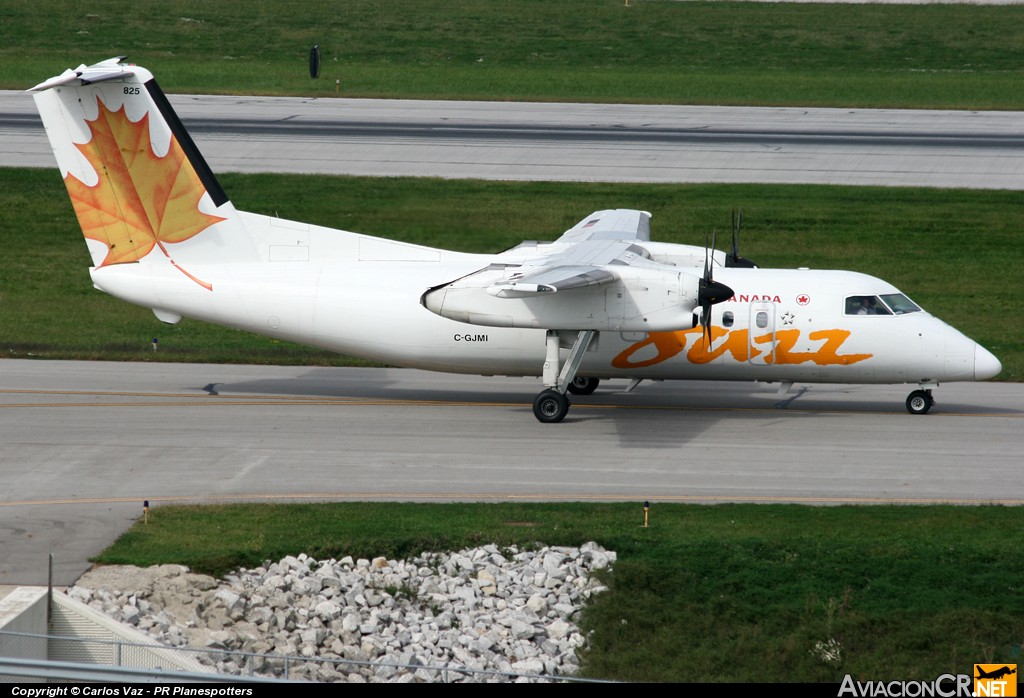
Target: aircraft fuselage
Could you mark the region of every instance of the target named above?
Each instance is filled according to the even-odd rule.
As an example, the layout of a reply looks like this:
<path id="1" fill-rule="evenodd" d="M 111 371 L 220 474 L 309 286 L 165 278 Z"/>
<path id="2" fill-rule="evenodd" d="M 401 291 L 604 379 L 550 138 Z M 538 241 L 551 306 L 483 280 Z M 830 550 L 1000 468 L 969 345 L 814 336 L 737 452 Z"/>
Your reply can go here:
<path id="1" fill-rule="evenodd" d="M 351 257 L 318 260 L 314 241 L 300 260 L 269 261 L 273 243 L 265 242 L 266 261 L 190 266 L 189 273 L 213 285 L 212 292 L 192 282 L 164 259 L 153 255 L 136 264 L 93 268 L 95 286 L 124 300 L 171 314 L 190 317 L 395 365 L 459 373 L 540 376 L 545 354 L 545 330 L 483 326 L 450 320 L 426 309 L 421 298 L 430 289 L 490 265 L 509 262 L 508 256 L 456 254 L 338 231 L 317 231 L 320 236 L 351 237 L 347 245 L 333 239 L 324 247 L 360 249 L 377 243 L 379 259 Z M 950 326 L 924 311 L 882 315 L 847 315 L 844 304 L 850 296 L 878 296 L 900 293 L 893 285 L 867 275 L 844 271 L 751 269 L 716 269 L 717 278 L 736 291 L 731 299 L 712 307 L 711 345 L 706 346 L 702 330 L 687 320 L 676 329 L 602 331 L 584 359 L 579 374 L 603 378 L 766 380 L 851 383 L 930 383 L 988 378 L 999 364 L 988 352 Z M 622 302 L 615 287 L 605 293 L 609 307 Z M 516 303 L 515 299 L 496 299 L 495 303 Z"/>

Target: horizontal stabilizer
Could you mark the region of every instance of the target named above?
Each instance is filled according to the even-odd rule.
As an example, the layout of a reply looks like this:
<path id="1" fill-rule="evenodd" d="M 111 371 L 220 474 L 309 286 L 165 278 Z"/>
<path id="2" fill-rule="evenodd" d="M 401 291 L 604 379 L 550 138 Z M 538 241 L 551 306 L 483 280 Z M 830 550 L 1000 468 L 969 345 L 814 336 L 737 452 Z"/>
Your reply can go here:
<path id="1" fill-rule="evenodd" d="M 78 85 L 88 85 L 115 79 L 123 78 L 132 72 L 131 66 L 121 66 L 120 62 L 126 56 L 120 56 L 89 66 L 81 65 L 76 69 L 67 69 L 60 75 L 49 79 L 31 88 L 29 92 L 36 92 L 60 86 L 73 84 Z"/>

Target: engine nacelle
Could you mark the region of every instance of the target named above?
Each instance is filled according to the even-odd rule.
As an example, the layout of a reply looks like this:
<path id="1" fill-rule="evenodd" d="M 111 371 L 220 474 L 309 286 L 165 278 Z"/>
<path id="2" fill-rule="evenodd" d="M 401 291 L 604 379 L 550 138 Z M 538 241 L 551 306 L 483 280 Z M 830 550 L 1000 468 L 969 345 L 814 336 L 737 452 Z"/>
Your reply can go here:
<path id="1" fill-rule="evenodd" d="M 540 291 L 530 295 L 510 297 L 495 296 L 489 289 L 506 282 L 506 270 L 485 270 L 424 293 L 421 302 L 426 308 L 446 318 L 470 324 L 496 327 L 637 332 L 674 331 L 691 327 L 699 284 L 699 276 L 683 271 L 623 266 L 615 268 L 616 280 L 597 285 L 558 291 Z"/>
<path id="2" fill-rule="evenodd" d="M 726 265 L 726 254 L 720 251 L 712 250 L 699 246 L 671 243 L 645 241 L 636 244 L 644 249 L 651 260 L 662 264 L 684 268 L 694 268 L 702 270 L 706 262 L 710 258 L 716 267 L 722 267 Z"/>

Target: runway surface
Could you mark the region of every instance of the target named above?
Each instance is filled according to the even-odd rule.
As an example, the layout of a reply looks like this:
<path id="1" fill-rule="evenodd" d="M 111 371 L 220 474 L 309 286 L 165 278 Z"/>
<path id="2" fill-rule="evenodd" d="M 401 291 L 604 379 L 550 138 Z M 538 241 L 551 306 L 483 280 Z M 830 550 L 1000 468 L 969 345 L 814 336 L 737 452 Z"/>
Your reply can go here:
<path id="1" fill-rule="evenodd" d="M 1024 189 L 1024 113 L 988 112 L 524 103 L 171 95 L 171 101 L 215 171 L 268 172 L 573 181 L 868 184 L 948 187 Z M 29 94 L 0 90 L 0 166 L 55 166 Z"/>
<path id="2" fill-rule="evenodd" d="M 54 552 L 58 583 L 70 583 L 87 568 L 87 557 L 98 552 L 141 515 L 142 503 L 333 499 L 458 500 L 651 500 L 657 502 L 953 503 L 1024 503 L 1024 479 L 1018 475 L 1023 440 L 1024 387 L 1016 384 L 948 384 L 936 391 L 938 406 L 926 418 L 907 415 L 902 404 L 910 387 L 815 385 L 780 398 L 772 384 L 692 382 L 646 383 L 628 395 L 613 381 L 588 398 L 578 397 L 565 423 L 545 426 L 534 421 L 530 402 L 539 388 L 537 380 L 454 376 L 407 370 L 2 360 L 0 364 L 0 467 L 4 484 L 0 498 L 0 584 L 45 582 L 46 554 Z"/>

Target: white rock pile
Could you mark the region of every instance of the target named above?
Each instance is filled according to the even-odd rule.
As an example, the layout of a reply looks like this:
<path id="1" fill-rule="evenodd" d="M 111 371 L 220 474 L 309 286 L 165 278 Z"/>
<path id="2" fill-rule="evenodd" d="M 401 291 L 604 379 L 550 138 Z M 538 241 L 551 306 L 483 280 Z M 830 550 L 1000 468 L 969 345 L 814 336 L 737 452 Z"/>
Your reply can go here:
<path id="1" fill-rule="evenodd" d="M 574 621 L 586 600 L 606 588 L 589 574 L 614 562 L 616 554 L 590 542 L 578 548 L 548 547 L 531 552 L 487 546 L 453 553 L 425 553 L 408 561 L 352 559 L 317 561 L 303 554 L 233 574 L 220 581 L 173 564 L 149 568 L 101 567 L 86 574 L 66 593 L 116 619 L 140 629 L 164 644 L 270 655 L 253 659 L 256 673 L 283 676 L 286 656 L 307 659 L 287 662 L 289 678 L 323 681 L 480 681 L 512 679 L 485 673 L 459 673 L 457 669 L 530 675 L 567 676 L 579 669 L 575 651 L 585 641 Z M 220 672 L 236 674 L 248 671 L 249 656 L 203 654 Z M 347 660 L 353 663 L 316 660 Z"/>

